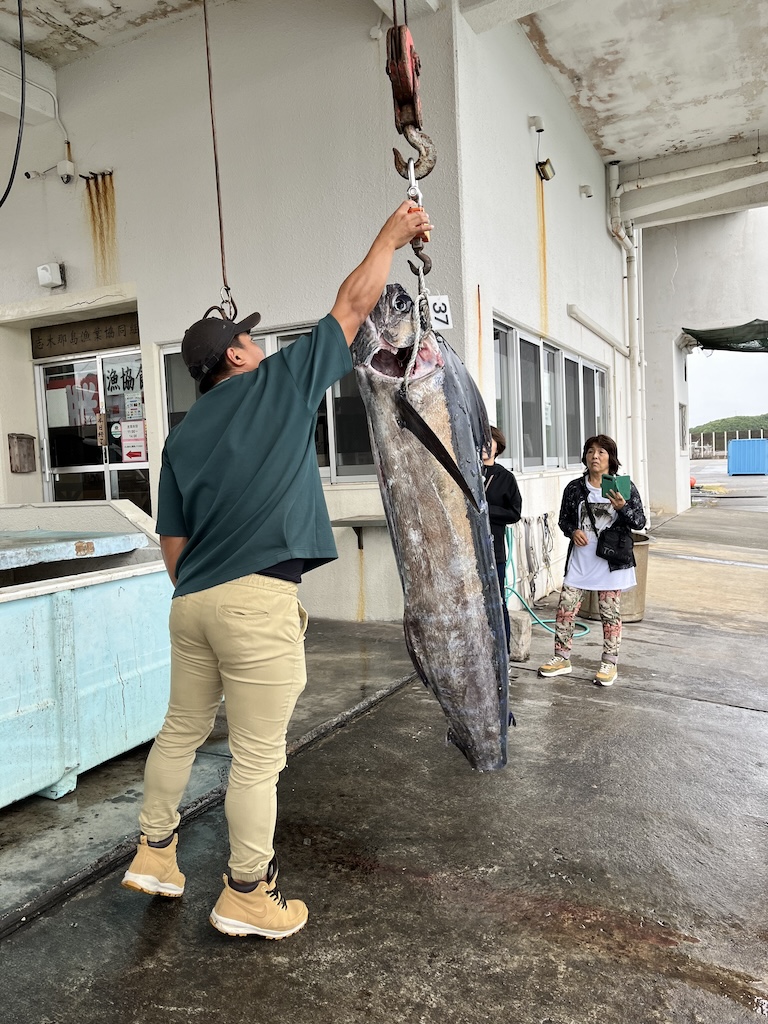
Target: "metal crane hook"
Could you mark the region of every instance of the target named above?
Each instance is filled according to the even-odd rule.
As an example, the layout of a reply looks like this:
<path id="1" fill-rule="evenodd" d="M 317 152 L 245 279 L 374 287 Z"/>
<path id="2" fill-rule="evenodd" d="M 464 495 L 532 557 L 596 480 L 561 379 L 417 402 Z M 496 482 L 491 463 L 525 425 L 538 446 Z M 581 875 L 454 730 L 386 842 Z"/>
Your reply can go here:
<path id="1" fill-rule="evenodd" d="M 436 149 L 430 137 L 425 133 L 412 125 L 406 125 L 403 129 L 403 134 L 411 146 L 418 151 L 419 157 L 414 166 L 415 179 L 420 179 L 429 174 L 435 167 L 437 158 Z M 406 179 L 409 178 L 408 161 L 404 159 L 397 149 L 393 149 L 395 165 L 399 174 Z"/>
<path id="2" fill-rule="evenodd" d="M 429 274 L 432 268 L 432 262 L 430 257 L 425 253 L 421 251 L 421 246 L 420 244 L 418 250 L 416 245 L 412 243 L 412 247 L 414 248 L 414 255 L 423 263 L 423 274 L 425 275 Z M 413 261 L 409 260 L 407 261 L 413 274 L 419 276 L 422 272 L 422 268 L 419 268 Z"/>

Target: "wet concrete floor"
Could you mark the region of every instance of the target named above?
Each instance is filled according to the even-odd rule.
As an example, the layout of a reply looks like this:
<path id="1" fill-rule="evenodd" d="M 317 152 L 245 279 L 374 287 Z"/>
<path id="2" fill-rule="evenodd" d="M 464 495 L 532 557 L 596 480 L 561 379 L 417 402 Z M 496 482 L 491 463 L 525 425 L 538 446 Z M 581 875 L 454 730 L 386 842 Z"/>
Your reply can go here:
<path id="1" fill-rule="evenodd" d="M 138 829 L 137 818 L 142 796 L 144 764 L 151 744 L 146 744 L 79 776 L 75 791 L 56 801 L 34 796 L 0 811 L 0 939 L 77 888 L 112 870 L 134 849 Z M 413 667 L 406 652 L 400 623 L 349 623 L 313 618 L 307 636 L 308 684 L 296 707 L 288 732 L 288 756 L 327 733 L 343 726 L 413 677 Z M 181 807 L 182 820 L 188 820 L 222 799 L 229 770 L 230 755 L 227 738 L 226 713 L 222 705 L 212 734 L 199 751 Z"/>
<path id="2" fill-rule="evenodd" d="M 692 542 L 683 522 L 695 509 L 654 529 L 645 618 L 626 627 L 618 683 L 600 690 L 590 684 L 600 653 L 599 624 L 576 646 L 572 676 L 538 680 L 535 667 L 551 652 L 551 637 L 535 628 L 531 661 L 514 665 L 511 699 L 519 724 L 510 739 L 510 765 L 502 772 L 479 776 L 445 740 L 445 724 L 436 702 L 415 682 L 387 697 L 359 718 L 294 754 L 281 780 L 278 840 L 283 892 L 306 900 L 311 914 L 305 931 L 280 943 L 225 938 L 207 924 L 227 855 L 222 807 L 213 806 L 181 828 L 180 861 L 188 880 L 184 898 L 169 902 L 121 889 L 122 865 L 2 940 L 4 1018 L 24 1024 L 137 1024 L 197 1020 L 247 1024 L 295 1019 L 342 1024 L 364 1021 L 465 1024 L 502 1018 L 517 1024 L 729 1024 L 768 1017 L 768 695 L 762 643 L 768 580 L 768 539 L 760 512 L 714 513 Z"/>

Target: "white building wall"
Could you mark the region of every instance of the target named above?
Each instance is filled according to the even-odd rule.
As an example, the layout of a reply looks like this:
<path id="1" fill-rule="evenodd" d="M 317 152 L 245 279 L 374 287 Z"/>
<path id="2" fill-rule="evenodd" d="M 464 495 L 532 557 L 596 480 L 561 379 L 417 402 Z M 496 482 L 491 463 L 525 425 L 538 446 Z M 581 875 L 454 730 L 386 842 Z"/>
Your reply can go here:
<path id="1" fill-rule="evenodd" d="M 57 74 L 58 94 L 78 173 L 114 169 L 119 270 L 116 281 L 100 282 L 96 276 L 82 180 L 65 187 L 54 174 L 33 182 L 19 178 L 4 210 L 0 254 L 0 351 L 13 371 L 0 380 L 1 430 L 37 434 L 28 327 L 138 307 L 154 494 L 163 440 L 161 346 L 179 341 L 185 327 L 218 300 L 221 277 L 201 10 L 186 18 L 67 66 Z M 433 223 L 431 290 L 450 294 L 456 327 L 449 339 L 477 377 L 493 409 L 493 316 L 531 327 L 563 349 L 587 355 L 610 373 L 613 430 L 622 452 L 630 453 L 626 422 L 627 359 L 566 313 L 571 302 L 624 342 L 621 254 L 606 232 L 603 167 L 580 127 L 522 33 L 513 27 L 476 36 L 452 3 L 411 25 L 422 61 L 423 125 L 438 147 L 438 166 L 422 184 Z M 264 332 L 321 317 L 332 305 L 340 280 L 361 260 L 377 228 L 405 195 L 405 182 L 395 173 L 390 147 L 412 152 L 394 128 L 390 83 L 385 74 L 385 41 L 369 37 L 379 13 L 355 0 L 298 0 L 290 5 L 221 3 L 211 9 L 211 39 L 228 278 L 242 315 L 259 308 Z M 340 559 L 307 576 L 301 595 L 311 612 L 347 618 L 394 618 L 402 611 L 400 592 L 386 530 L 368 529 L 361 552 L 352 529 L 336 530 Z M 359 482 L 325 488 L 331 517 L 382 514 L 377 484 Z M 527 514 L 556 513 L 570 469 L 521 475 Z M 26 129 L 20 169 L 49 167 L 60 155 L 62 135 L 55 123 Z M 546 230 L 540 229 L 536 206 L 535 135 L 526 125 L 529 113 L 545 118 L 542 155 L 553 159 L 558 176 L 543 187 Z M 0 496 L 9 501 L 41 498 L 40 474 L 11 480 L 5 459 L 0 470 Z M 39 288 L 34 268 L 52 260 L 67 264 L 68 288 L 53 295 Z M 404 253 L 396 255 L 392 278 L 413 289 Z M 1 123 L 0 148 L 10 151 L 15 127 Z M 542 292 L 540 268 L 546 257 L 548 287 Z M 579 196 L 582 183 L 592 184 L 594 199 Z"/>
<path id="2" fill-rule="evenodd" d="M 706 329 L 740 324 L 764 316 L 763 298 L 768 267 L 768 249 L 764 243 L 768 228 L 768 210 L 762 208 L 734 214 L 647 229 L 643 233 L 644 324 L 645 328 L 650 491 L 652 508 L 676 513 L 690 506 L 690 464 L 687 450 L 679 442 L 678 406 L 689 402 L 685 368 L 686 356 L 675 343 L 683 327 Z"/>
<path id="3" fill-rule="evenodd" d="M 468 362 L 481 385 L 489 411 L 495 406 L 493 339 L 493 319 L 526 328 L 568 354 L 581 355 L 606 369 L 609 383 L 610 427 L 625 467 L 632 472 L 628 413 L 629 366 L 627 357 L 567 314 L 572 303 L 620 343 L 626 344 L 622 252 L 606 230 L 605 168 L 571 110 L 520 28 L 514 24 L 476 35 L 462 17 L 457 14 L 458 98 L 460 139 L 466 345 Z M 557 520 L 563 488 L 583 467 L 525 471 L 517 463 L 513 467 L 523 494 L 523 515 L 532 517 L 548 512 L 554 524 Z M 536 168 L 538 134 L 528 126 L 528 115 L 542 116 L 545 128 L 540 141 L 540 159 L 550 158 L 555 168 L 555 178 L 541 184 Z M 559 581 L 567 544 L 556 529 L 554 580 Z M 593 198 L 581 197 L 580 185 L 592 185 Z M 543 221 L 536 210 L 539 200 L 543 206 Z"/>
<path id="4" fill-rule="evenodd" d="M 28 331 L 18 327 L 0 330 L 0 364 L 3 368 L 3 380 L 16 382 L 14 387 L 4 387 L 2 400 L 0 404 L 0 437 L 2 441 L 3 471 L 0 475 L 0 504 L 13 504 L 38 501 L 41 495 L 41 481 L 40 460 L 36 455 L 34 472 L 20 473 L 11 473 L 7 455 L 9 434 L 27 434 L 37 438 L 38 432 L 35 402 L 29 398 L 34 388 Z"/>

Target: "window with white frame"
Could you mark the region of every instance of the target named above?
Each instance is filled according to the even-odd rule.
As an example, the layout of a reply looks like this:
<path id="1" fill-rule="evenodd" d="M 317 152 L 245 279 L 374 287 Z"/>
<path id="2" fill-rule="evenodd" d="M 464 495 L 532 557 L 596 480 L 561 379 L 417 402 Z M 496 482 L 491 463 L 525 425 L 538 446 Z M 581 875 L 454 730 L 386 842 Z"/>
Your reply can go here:
<path id="1" fill-rule="evenodd" d="M 375 474 L 364 405 L 358 389 L 356 376 L 353 370 L 328 390 L 318 410 L 315 434 L 315 445 L 321 476 L 333 482 L 342 480 L 369 478 Z M 163 348 L 162 363 L 165 397 L 166 428 L 170 429 L 182 420 L 199 395 L 197 384 L 190 376 L 181 356 L 180 344 Z M 251 335 L 268 356 L 289 345 L 311 328 L 270 335 Z"/>
<path id="2" fill-rule="evenodd" d="M 579 364 L 575 359 L 564 357 L 565 398 L 566 418 L 566 464 L 574 464 L 580 462 L 583 446 L 580 426 L 581 420 L 581 405 L 579 379 Z"/>
<path id="3" fill-rule="evenodd" d="M 597 368 L 595 371 L 596 375 L 595 381 L 596 391 L 596 433 L 609 435 L 607 411 L 607 397 L 606 372 Z"/>
<path id="4" fill-rule="evenodd" d="M 585 439 L 598 433 L 596 426 L 597 421 L 596 408 L 595 377 L 595 370 L 590 366 L 582 365 L 583 423 L 583 435 Z"/>
<path id="5" fill-rule="evenodd" d="M 509 350 L 510 338 L 510 332 L 499 325 L 494 325 L 494 338 L 495 392 L 496 396 L 495 405 L 495 424 L 502 432 L 510 444 L 513 436 L 513 430 L 511 418 L 512 403 L 510 396 L 510 388 L 513 377 L 513 364 Z"/>
<path id="6" fill-rule="evenodd" d="M 689 449 L 688 409 L 686 404 L 679 403 L 679 429 L 680 451 L 688 455 Z"/>
<path id="7" fill-rule="evenodd" d="M 162 350 L 162 374 L 164 387 L 165 403 L 166 433 L 181 421 L 199 396 L 200 392 L 197 382 L 191 376 L 181 354 L 180 346 L 168 346 Z"/>
<path id="8" fill-rule="evenodd" d="M 494 326 L 496 401 L 496 423 L 508 437 L 510 457 L 514 464 L 527 469 L 573 465 L 580 463 L 584 440 L 594 433 L 608 433 L 606 372 L 602 369 L 563 351 L 526 332 L 496 322 Z"/>

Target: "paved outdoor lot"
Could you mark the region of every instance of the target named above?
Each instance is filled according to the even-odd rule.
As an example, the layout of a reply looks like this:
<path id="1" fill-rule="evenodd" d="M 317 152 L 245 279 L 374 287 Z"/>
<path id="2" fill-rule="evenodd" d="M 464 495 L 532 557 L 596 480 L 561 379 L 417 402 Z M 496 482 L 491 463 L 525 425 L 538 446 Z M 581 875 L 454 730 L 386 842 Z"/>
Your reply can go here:
<path id="1" fill-rule="evenodd" d="M 573 676 L 538 680 L 535 667 L 551 652 L 551 637 L 536 628 L 531 661 L 513 666 L 511 702 L 519 723 L 510 740 L 510 765 L 502 772 L 478 776 L 446 741 L 441 709 L 418 683 L 408 684 L 291 757 L 282 782 L 278 844 L 284 893 L 306 899 L 311 916 L 305 931 L 280 943 L 225 939 L 206 923 L 227 857 L 222 808 L 214 805 L 181 828 L 180 861 L 189 881 L 183 899 L 167 902 L 121 889 L 119 866 L 2 940 L 4 1017 L 19 1024 L 149 1024 L 196 1020 L 249 1024 L 302 1019 L 318 1024 L 398 1021 L 437 1024 L 503 1020 L 523 1024 L 732 1024 L 768 1017 L 768 717 L 763 610 L 768 592 L 768 533 L 764 513 L 702 506 L 659 525 L 650 546 L 647 611 L 642 622 L 627 625 L 617 686 L 598 690 L 589 683 L 601 649 L 595 626 L 575 650 Z M 350 706 L 359 702 L 358 676 L 377 664 L 377 683 L 401 675 L 402 640 L 384 625 L 377 646 L 342 659 Z M 318 691 L 338 674 L 330 643 L 313 677 Z M 104 784 L 104 812 L 119 793 L 119 773 L 114 768 Z"/>

